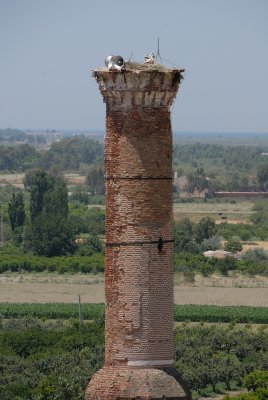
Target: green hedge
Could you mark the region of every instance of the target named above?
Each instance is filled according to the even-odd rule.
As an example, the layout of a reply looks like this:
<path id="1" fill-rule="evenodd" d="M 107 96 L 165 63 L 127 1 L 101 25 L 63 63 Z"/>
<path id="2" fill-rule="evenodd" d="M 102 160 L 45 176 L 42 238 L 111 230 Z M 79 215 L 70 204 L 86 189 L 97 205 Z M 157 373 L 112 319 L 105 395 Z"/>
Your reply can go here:
<path id="1" fill-rule="evenodd" d="M 40 256 L 26 255 L 18 255 L 2 254 L 0 260 L 0 273 L 9 272 L 41 272 L 45 271 L 63 273 L 73 273 L 77 272 L 86 273 L 96 273 L 103 272 L 104 257 L 102 253 L 95 253 L 91 256 L 77 256 L 55 257 L 49 258 Z"/>
<path id="2" fill-rule="evenodd" d="M 264 307 L 229 306 L 197 305 L 175 305 L 174 310 L 174 317 L 175 321 L 194 321 L 222 323 L 226 322 L 249 323 L 255 323 L 268 324 L 268 308 Z M 53 303 L 43 304 L 25 303 L 21 304 L 5 303 L 0 303 L 0 314 L 5 318 L 19 318 L 29 316 L 38 318 L 61 319 L 78 318 L 78 304 Z M 104 304 L 82 304 L 82 315 L 84 319 L 91 320 L 95 320 L 103 317 L 104 309 Z"/>
<path id="3" fill-rule="evenodd" d="M 174 270 L 177 271 L 184 272 L 187 278 L 192 278 L 193 281 L 195 273 L 200 273 L 204 276 L 209 276 L 215 272 L 219 272 L 221 275 L 228 276 L 228 272 L 234 270 L 241 272 L 242 274 L 246 274 L 252 277 L 256 275 L 268 276 L 268 262 L 265 260 L 250 259 L 238 260 L 232 257 L 227 257 L 222 259 L 212 258 L 206 257 L 201 254 L 196 255 L 189 253 L 174 253 Z"/>
<path id="4" fill-rule="evenodd" d="M 56 303 L 37 304 L 35 303 L 0 303 L 0 314 L 5 318 L 17 318 L 28 317 L 28 316 L 37 318 L 58 319 L 65 319 L 78 318 L 79 312 L 78 304 Z M 99 318 L 103 315 L 104 311 L 104 304 L 82 304 L 81 309 L 83 318 L 90 320 L 95 320 Z"/>
<path id="5" fill-rule="evenodd" d="M 243 323 L 257 323 L 268 324 L 268 307 L 259 307 L 237 306 L 225 306 L 203 305 L 175 305 L 174 316 L 175 321 L 188 321 L 217 322 L 228 323 L 232 322 Z"/>

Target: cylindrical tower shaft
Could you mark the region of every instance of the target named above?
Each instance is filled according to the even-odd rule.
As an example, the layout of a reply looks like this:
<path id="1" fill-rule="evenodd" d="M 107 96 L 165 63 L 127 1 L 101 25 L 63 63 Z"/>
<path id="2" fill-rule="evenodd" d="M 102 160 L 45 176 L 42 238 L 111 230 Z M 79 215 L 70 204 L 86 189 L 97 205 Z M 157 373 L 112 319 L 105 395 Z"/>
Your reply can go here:
<path id="1" fill-rule="evenodd" d="M 107 111 L 107 134 L 105 146 L 106 166 L 106 227 L 107 225 L 105 273 L 106 311 L 106 364 L 113 365 L 119 363 L 129 365 L 173 365 L 173 274 L 172 251 L 173 244 L 172 225 L 172 144 L 169 113 L 164 107 L 152 107 L 132 107 L 126 112 Z M 118 127 L 123 123 L 122 130 Z"/>
<path id="2" fill-rule="evenodd" d="M 105 266 L 105 296 L 106 300 L 105 323 L 105 367 L 95 375 L 88 387 L 86 399 L 133 399 L 137 397 L 149 399 L 167 398 L 172 399 L 186 398 L 187 396 L 178 383 L 171 375 L 176 375 L 173 369 L 174 356 L 173 339 L 173 258 L 172 167 L 172 138 L 169 108 L 176 95 L 181 77 L 181 70 L 150 67 L 142 69 L 129 69 L 122 71 L 97 70 L 93 73 L 99 84 L 106 106 L 105 172 L 106 184 L 106 243 Z M 151 379 L 151 385 L 144 383 Z"/>

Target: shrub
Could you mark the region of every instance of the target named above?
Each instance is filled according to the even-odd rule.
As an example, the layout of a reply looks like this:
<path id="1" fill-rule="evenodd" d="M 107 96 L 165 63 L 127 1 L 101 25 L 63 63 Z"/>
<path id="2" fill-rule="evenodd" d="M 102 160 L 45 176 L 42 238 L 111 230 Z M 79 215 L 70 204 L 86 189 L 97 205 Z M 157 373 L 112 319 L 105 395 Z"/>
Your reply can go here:
<path id="1" fill-rule="evenodd" d="M 261 248 L 254 248 L 246 251 L 243 255 L 243 259 L 248 260 L 252 260 L 267 261 L 268 259 L 268 252 Z"/>
<path id="2" fill-rule="evenodd" d="M 217 235 L 215 235 L 208 239 L 204 239 L 201 244 L 201 247 L 203 251 L 214 250 L 220 249 L 221 247 L 221 238 Z"/>
<path id="3" fill-rule="evenodd" d="M 252 390 L 254 391 L 259 388 L 263 388 L 268 389 L 268 371 L 256 370 L 248 374 L 244 377 L 244 384 L 247 388 L 248 390 Z"/>
<path id="4" fill-rule="evenodd" d="M 235 238 L 232 238 L 226 242 L 224 246 L 224 250 L 227 251 L 234 253 L 235 253 L 242 250 L 243 248 L 243 247 L 240 241 Z"/>

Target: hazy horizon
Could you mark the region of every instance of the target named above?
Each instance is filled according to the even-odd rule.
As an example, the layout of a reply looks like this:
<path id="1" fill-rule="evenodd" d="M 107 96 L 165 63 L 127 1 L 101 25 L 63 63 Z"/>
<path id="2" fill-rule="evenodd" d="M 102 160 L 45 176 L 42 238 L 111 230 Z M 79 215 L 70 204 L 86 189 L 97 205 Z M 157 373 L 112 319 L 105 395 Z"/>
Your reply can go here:
<path id="1" fill-rule="evenodd" d="M 105 108 L 96 83 L 91 76 L 91 70 L 98 66 L 103 66 L 105 57 L 110 54 L 119 54 L 127 59 L 132 55 L 132 59 L 142 62 L 148 52 L 157 51 L 157 38 L 160 37 L 160 54 L 164 60 L 171 60 L 172 64 L 185 68 L 185 79 L 182 83 L 176 100 L 172 108 L 172 124 L 174 132 L 247 133 L 268 133 L 268 82 L 267 78 L 268 64 L 268 55 L 265 51 L 268 34 L 268 2 L 264 0 L 167 0 L 164 4 L 161 0 L 135 1 L 114 0 L 99 3 L 82 0 L 57 0 L 45 2 L 33 0 L 0 0 L 0 126 L 29 129 L 36 127 L 75 130 L 105 130 Z"/>

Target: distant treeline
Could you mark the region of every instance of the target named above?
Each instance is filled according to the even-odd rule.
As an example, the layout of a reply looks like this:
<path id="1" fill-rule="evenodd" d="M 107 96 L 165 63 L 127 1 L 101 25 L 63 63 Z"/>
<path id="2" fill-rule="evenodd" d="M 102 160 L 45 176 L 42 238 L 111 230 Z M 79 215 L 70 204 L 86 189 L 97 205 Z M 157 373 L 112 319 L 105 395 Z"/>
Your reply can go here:
<path id="1" fill-rule="evenodd" d="M 33 167 L 36 166 L 40 158 L 40 153 L 37 152 L 34 147 L 33 147 L 28 144 L 23 144 L 19 146 L 8 146 L 8 147 L 0 145 L 0 170 L 11 171 L 17 171 L 19 170 L 24 171 Z"/>
<path id="2" fill-rule="evenodd" d="M 268 185 L 268 166 L 267 159 L 261 155 L 268 152 L 268 146 L 227 146 L 216 144 L 207 144 L 196 143 L 192 144 L 175 144 L 173 155 L 174 170 L 181 176 L 186 176 L 187 184 L 182 190 L 192 193 L 196 191 L 201 192 L 205 188 L 212 197 L 215 191 L 267 191 Z M 63 138 L 58 142 L 52 144 L 49 150 L 39 150 L 27 144 L 8 146 L 0 146 L 0 170 L 10 172 L 19 170 L 23 172 L 35 168 L 42 168 L 53 173 L 53 175 L 59 175 L 64 171 L 79 171 L 87 176 L 86 180 L 87 192 L 104 195 L 103 144 L 97 141 L 82 135 Z M 173 190 L 178 194 L 182 188 L 177 185 Z"/>
<path id="3" fill-rule="evenodd" d="M 197 143 L 193 144 L 185 144 L 181 145 L 177 144 L 174 147 L 173 155 L 175 164 L 178 164 L 191 161 L 196 161 L 206 159 L 213 161 L 213 165 L 221 165 L 236 168 L 240 171 L 244 171 L 246 172 L 258 166 L 263 152 L 268 152 L 268 147 L 239 146 L 226 146 L 215 144 L 206 144 Z"/>
<path id="4" fill-rule="evenodd" d="M 37 134 L 39 135 L 31 134 L 27 134 L 24 132 L 20 130 L 9 128 L 5 129 L 0 129 L 0 142 L 3 141 L 12 143 L 15 142 L 39 143 L 46 143 L 46 141 L 43 135 Z"/>
<path id="5" fill-rule="evenodd" d="M 71 169 L 78 170 L 83 163 L 90 164 L 103 159 L 103 144 L 83 136 L 74 136 L 61 139 L 59 142 L 52 144 L 51 148 L 47 151 L 37 151 L 29 145 L 25 144 L 17 146 L 4 147 L 0 145 L 0 169 L 5 170 L 14 170 L 20 165 L 23 169 L 32 168 L 38 166 L 47 170 L 56 167 L 66 170 Z M 247 172 L 258 167 L 261 161 L 261 156 L 263 152 L 268 152 L 268 147 L 240 146 L 226 146 L 215 144 L 206 144 L 197 143 L 193 144 L 175 144 L 173 154 L 174 164 L 178 166 L 184 163 L 195 162 L 206 160 L 211 160 L 211 165 L 231 168 L 235 168 L 239 171 Z M 10 136 L 18 140 L 27 135 L 23 132 L 15 130 L 9 130 L 15 134 Z M 0 140 L 4 138 L 8 130 L 0 130 Z"/>
<path id="6" fill-rule="evenodd" d="M 19 168 L 23 171 L 31 168 L 40 167 L 49 170 L 55 168 L 62 170 L 79 170 L 81 164 L 91 164 L 103 158 L 103 145 L 96 141 L 82 136 L 74 136 L 67 138 L 63 138 L 60 142 L 52 144 L 51 148 L 47 151 L 38 151 L 33 147 L 28 144 L 24 144 L 15 146 L 0 146 L 0 170 L 13 171 Z"/>

